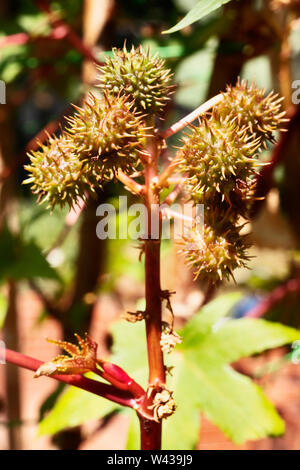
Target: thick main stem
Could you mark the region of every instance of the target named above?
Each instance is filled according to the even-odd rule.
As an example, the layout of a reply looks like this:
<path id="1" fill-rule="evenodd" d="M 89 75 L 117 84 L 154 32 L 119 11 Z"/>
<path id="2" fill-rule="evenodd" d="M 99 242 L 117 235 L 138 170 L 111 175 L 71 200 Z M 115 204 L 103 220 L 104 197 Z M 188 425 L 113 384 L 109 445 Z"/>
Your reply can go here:
<path id="1" fill-rule="evenodd" d="M 162 314 L 161 299 L 160 270 L 160 245 L 161 231 L 160 200 L 159 191 L 155 183 L 157 179 L 158 171 L 157 161 L 158 157 L 158 147 L 156 139 L 154 138 L 148 143 L 149 159 L 145 168 L 145 178 L 146 192 L 145 196 L 147 211 L 147 236 L 145 242 L 145 286 L 146 308 L 146 327 L 149 373 L 149 386 L 157 388 L 165 383 L 165 372 L 162 352 L 160 343 L 161 337 L 161 312 Z M 141 446 L 143 450 L 156 450 L 161 448 L 161 423 L 151 422 L 140 419 L 141 429 Z"/>
<path id="2" fill-rule="evenodd" d="M 146 181 L 146 200 L 148 225 L 147 229 L 148 235 L 145 241 L 145 286 L 146 308 L 146 327 L 149 370 L 149 384 L 156 386 L 165 383 L 165 373 L 163 361 L 163 355 L 160 344 L 161 336 L 161 296 L 160 273 L 160 243 L 161 231 L 160 200 L 159 193 L 154 184 L 157 177 L 157 151 L 154 138 L 150 148 L 151 158 L 146 168 L 145 183 Z"/>

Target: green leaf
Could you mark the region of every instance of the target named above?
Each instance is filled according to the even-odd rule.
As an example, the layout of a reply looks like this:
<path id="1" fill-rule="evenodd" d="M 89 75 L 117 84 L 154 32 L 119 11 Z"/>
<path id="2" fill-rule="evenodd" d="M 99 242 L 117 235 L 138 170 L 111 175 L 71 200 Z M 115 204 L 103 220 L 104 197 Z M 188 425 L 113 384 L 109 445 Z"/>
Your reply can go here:
<path id="1" fill-rule="evenodd" d="M 201 420 L 198 406 L 194 405 L 198 392 L 193 383 L 189 371 L 186 366 L 183 354 L 173 352 L 169 362 L 175 367 L 172 371 L 172 375 L 168 380 L 168 387 L 174 391 L 174 396 L 177 406 L 176 412 L 163 423 L 162 439 L 163 443 L 163 449 L 170 450 L 186 450 L 195 448 L 199 438 L 199 432 Z"/>
<path id="2" fill-rule="evenodd" d="M 167 365 L 173 366 L 172 375 L 168 379 L 168 387 L 173 390 L 178 407 L 175 414 L 166 420 L 163 424 L 163 449 L 174 450 L 193 449 L 198 441 L 200 424 L 199 406 L 194 406 L 193 393 L 198 394 L 191 386 L 191 376 L 186 367 L 183 354 L 175 352 L 168 357 Z M 133 325 L 117 323 L 113 326 L 114 350 L 119 352 L 119 357 L 117 353 L 113 358 L 114 362 L 122 361 L 122 366 L 132 374 L 134 378 L 144 384 L 146 383 L 147 373 L 145 366 L 147 360 L 146 351 L 144 325 L 140 324 Z M 191 322 L 187 322 L 184 332 L 187 343 L 192 340 L 195 327 L 199 334 L 205 336 L 216 322 L 227 315 L 236 302 L 241 299 L 241 294 L 235 292 L 220 297 L 206 305 L 202 310 L 203 314 L 194 316 Z M 139 449 L 139 435 L 138 422 L 133 414 L 130 424 L 127 450 Z M 129 344 L 135 344 L 130 350 Z M 121 354 L 125 350 L 126 358 Z M 183 427 L 182 423 L 189 423 Z"/>
<path id="3" fill-rule="evenodd" d="M 128 431 L 126 447 L 126 450 L 135 450 L 139 448 L 140 446 L 140 434 L 139 421 L 135 412 L 131 412 L 131 418 Z"/>
<path id="4" fill-rule="evenodd" d="M 180 21 L 173 27 L 168 30 L 164 31 L 163 30 L 163 34 L 169 34 L 180 30 L 201 19 L 205 16 L 222 6 L 222 5 L 227 3 L 231 0 L 200 0 L 184 17 L 181 21 Z"/>
<path id="5" fill-rule="evenodd" d="M 191 343 L 192 345 L 195 338 L 197 342 L 201 338 L 205 338 L 218 323 L 216 322 L 221 322 L 228 314 L 237 302 L 241 299 L 242 295 L 240 292 L 233 292 L 233 293 L 222 295 L 205 305 L 198 314 L 194 315 L 190 321 L 185 326 L 181 333 L 184 338 L 184 343 L 186 348 Z"/>
<path id="6" fill-rule="evenodd" d="M 60 278 L 56 272 L 50 265 L 42 253 L 39 247 L 33 241 L 22 246 L 20 257 L 10 269 L 10 274 L 14 279 L 29 278 L 33 278 L 38 277 L 58 280 Z"/>
<path id="7" fill-rule="evenodd" d="M 0 251 L 1 255 L 0 274 L 0 279 L 4 277 L 12 278 L 17 280 L 38 277 L 58 280 L 59 278 L 55 270 L 51 267 L 34 241 L 24 242 L 20 237 L 13 235 L 5 226 L 0 233 Z"/>
<path id="8" fill-rule="evenodd" d="M 282 324 L 270 322 L 260 319 L 251 319 L 244 318 L 236 320 L 229 320 L 222 323 L 220 329 L 217 324 L 215 325 L 212 334 L 206 336 L 201 345 L 201 350 L 206 356 L 218 361 L 219 364 L 233 363 L 242 357 L 246 357 L 255 354 L 298 340 L 300 336 L 299 331 L 289 327 L 283 326 Z M 194 346 L 195 350 L 198 349 L 198 343 L 196 339 Z M 193 349 L 193 344 L 185 346 L 186 350 L 190 348 Z"/>
<path id="9" fill-rule="evenodd" d="M 40 423 L 38 433 L 40 435 L 52 435 L 66 428 L 77 426 L 89 420 L 101 419 L 108 414 L 120 408 L 117 404 L 88 392 L 79 389 L 71 386 L 58 400 L 51 411 Z"/>
<path id="10" fill-rule="evenodd" d="M 133 324 L 123 321 L 115 323 L 112 327 L 111 332 L 114 340 L 112 349 L 113 353 L 109 360 L 121 367 L 138 382 L 143 386 L 147 386 L 147 353 L 145 327 L 144 322 L 140 322 Z"/>
<path id="11" fill-rule="evenodd" d="M 219 297 L 208 304 L 188 322 L 181 333 L 183 341 L 168 358 L 168 365 L 173 365 L 172 377 L 168 377 L 168 387 L 174 391 L 174 397 L 178 407 L 175 414 L 163 422 L 163 449 L 178 450 L 195 448 L 198 440 L 200 425 L 200 411 L 204 413 L 210 420 L 220 427 L 227 436 L 238 444 L 250 439 L 257 439 L 270 435 L 281 435 L 284 430 L 284 424 L 271 403 L 260 388 L 248 378 L 234 371 L 228 364 L 237 359 L 288 343 L 300 338 L 300 334 L 297 330 L 261 320 L 247 319 L 234 320 L 227 315 L 242 294 L 232 293 Z M 143 332 L 139 325 L 134 325 L 133 334 L 120 326 L 115 324 L 115 340 L 121 340 L 123 348 L 128 339 L 126 363 L 135 365 L 132 369 L 141 370 L 144 357 L 139 341 L 144 342 Z M 128 449 L 137 449 L 139 444 L 139 435 L 134 415 L 131 422 Z M 128 345 L 133 340 L 131 359 L 128 354 Z M 133 354 L 136 347 L 139 354 Z M 115 342 L 115 349 L 120 349 Z"/>
<path id="12" fill-rule="evenodd" d="M 284 424 L 271 403 L 266 397 L 261 389 L 248 378 L 236 372 L 229 366 L 225 365 L 221 367 L 218 365 L 213 366 L 211 363 L 204 364 L 205 356 L 198 362 L 194 355 L 187 354 L 185 357 L 185 366 L 190 372 L 190 383 L 197 391 L 197 397 L 193 396 L 194 402 L 194 407 L 204 412 L 208 419 L 215 423 L 225 434 L 228 437 L 236 443 L 240 444 L 248 440 L 260 439 L 269 435 L 277 436 L 284 432 Z"/>
<path id="13" fill-rule="evenodd" d="M 176 92 L 175 99 L 176 103 L 181 106 L 193 109 L 205 101 L 207 94 L 213 70 L 215 55 L 218 42 L 216 37 L 211 37 L 206 43 L 204 47 L 196 52 L 184 58 L 175 70 L 175 81 L 178 85 L 178 91 Z"/>

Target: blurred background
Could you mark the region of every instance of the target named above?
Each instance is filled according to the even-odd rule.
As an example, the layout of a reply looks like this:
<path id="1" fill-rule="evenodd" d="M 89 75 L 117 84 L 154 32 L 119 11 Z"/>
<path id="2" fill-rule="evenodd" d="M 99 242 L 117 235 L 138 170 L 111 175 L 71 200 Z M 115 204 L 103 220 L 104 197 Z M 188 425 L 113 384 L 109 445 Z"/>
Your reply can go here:
<path id="1" fill-rule="evenodd" d="M 26 177 L 27 152 L 38 147 L 37 138 L 42 142 L 64 125 L 65 117 L 73 113 L 70 103 L 79 104 L 89 90 L 97 93 L 97 65 L 111 48 L 141 44 L 160 54 L 174 72 L 177 93 L 165 112 L 163 127 L 168 126 L 226 87 L 228 83 L 235 84 L 238 75 L 265 88 L 267 92 L 273 89 L 284 97 L 283 105 L 290 119 L 287 132 L 278 137 L 278 143 L 268 147 L 263 158 L 271 162 L 260 180 L 258 197 L 265 197 L 254 205 L 251 223 L 253 245 L 249 270 L 241 269 L 236 274 L 236 281 L 219 287 L 217 296 L 233 289 L 243 292 L 243 299 L 232 314 L 240 318 L 250 312 L 299 328 L 300 322 L 300 115 L 300 64 L 300 0 L 233 0 L 202 19 L 172 34 L 161 34 L 177 23 L 198 1 L 194 0 L 67 0 L 63 2 L 38 0 L 3 0 L 0 4 L 0 77 L 6 89 L 5 104 L 0 104 L 0 337 L 7 347 L 46 361 L 58 351 L 55 347 L 45 342 L 45 337 L 71 339 L 74 331 L 81 332 L 89 331 L 99 344 L 99 354 L 107 354 L 111 346 L 110 326 L 125 310 L 134 311 L 143 301 L 143 265 L 139 261 L 139 251 L 132 242 L 125 240 L 99 240 L 96 236 L 96 206 L 105 201 L 118 205 L 118 198 L 125 190 L 116 183 L 108 184 L 98 197 L 76 211 L 56 209 L 51 215 L 21 183 Z M 47 379 L 33 380 L 30 372 L 7 365 L 0 367 L 0 449 L 119 449 L 125 446 L 128 420 L 125 414 L 112 413 L 100 422 L 94 421 L 47 436 L 37 434 L 38 424 L 60 396 L 63 387 Z M 288 424 L 284 437 L 246 443 L 242 449 L 300 449 L 300 369 L 286 360 L 286 350 L 282 349 L 237 362 L 236 369 L 257 379 Z M 163 241 L 162 288 L 174 291 L 173 308 L 178 328 L 199 309 L 206 296 L 214 296 L 200 282 L 196 282 L 172 243 Z M 205 418 L 202 425 L 198 449 L 221 449 L 238 448 Z M 266 366 L 273 358 L 279 366 L 270 371 Z M 166 161 L 172 154 L 172 147 L 163 155 Z M 178 145 L 178 135 L 170 142 Z"/>

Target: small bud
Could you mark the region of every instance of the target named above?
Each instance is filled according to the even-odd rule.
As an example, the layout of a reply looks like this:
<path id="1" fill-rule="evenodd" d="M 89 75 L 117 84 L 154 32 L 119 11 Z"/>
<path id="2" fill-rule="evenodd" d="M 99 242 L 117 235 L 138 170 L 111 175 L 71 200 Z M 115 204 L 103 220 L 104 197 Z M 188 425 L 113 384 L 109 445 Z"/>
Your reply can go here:
<path id="1" fill-rule="evenodd" d="M 59 374 L 83 374 L 90 371 L 94 371 L 97 366 L 97 344 L 86 334 L 83 340 L 79 335 L 75 334 L 79 344 L 79 347 L 69 342 L 56 340 L 48 340 L 48 341 L 57 345 L 67 352 L 71 356 L 63 355 L 59 355 L 52 360 L 41 365 L 33 377 L 39 377 L 43 375 L 48 376 Z"/>
<path id="2" fill-rule="evenodd" d="M 135 323 L 141 321 L 145 319 L 146 313 L 145 311 L 140 311 L 132 312 L 126 311 L 128 312 L 125 312 L 121 315 L 122 319 L 123 319 L 131 323 Z"/>
<path id="3" fill-rule="evenodd" d="M 153 404 L 148 407 L 148 409 L 153 410 L 154 418 L 158 423 L 162 418 L 167 418 L 173 414 L 176 410 L 176 404 L 173 398 L 173 392 L 166 388 L 162 388 L 161 390 L 156 392 L 153 399 Z"/>
<path id="4" fill-rule="evenodd" d="M 181 343 L 182 339 L 175 331 L 166 329 L 166 330 L 162 332 L 161 337 L 160 343 L 162 351 L 166 353 L 168 353 L 172 352 L 176 345 Z"/>

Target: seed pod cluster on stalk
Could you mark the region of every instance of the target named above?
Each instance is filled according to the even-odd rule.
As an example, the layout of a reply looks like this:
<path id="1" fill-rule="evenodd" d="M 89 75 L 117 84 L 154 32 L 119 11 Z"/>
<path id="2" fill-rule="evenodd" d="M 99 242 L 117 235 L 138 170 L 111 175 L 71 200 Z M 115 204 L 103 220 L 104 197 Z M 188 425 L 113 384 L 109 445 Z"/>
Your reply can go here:
<path id="1" fill-rule="evenodd" d="M 285 113 L 280 112 L 280 101 L 272 93 L 264 98 L 264 90 L 259 89 L 252 83 L 249 87 L 246 82 L 238 80 L 235 87 L 228 87 L 222 101 L 208 114 L 202 118 L 197 127 L 191 126 L 191 133 L 183 138 L 183 147 L 178 151 L 181 159 L 180 169 L 186 178 L 185 188 L 191 200 L 196 204 L 204 204 L 204 226 L 201 235 L 194 225 L 184 237 L 182 251 L 186 256 L 187 260 L 194 270 L 195 276 L 214 282 L 233 276 L 233 269 L 246 265 L 249 258 L 247 253 L 250 246 L 248 238 L 240 233 L 242 227 L 241 216 L 247 219 L 250 207 L 255 197 L 255 186 L 259 168 L 264 164 L 258 159 L 258 153 L 267 141 L 274 141 L 273 132 L 282 128 Z"/>
<path id="2" fill-rule="evenodd" d="M 76 113 L 68 119 L 68 127 L 62 133 L 60 137 L 49 137 L 48 142 L 40 146 L 40 150 L 29 153 L 31 164 L 25 167 L 32 176 L 24 182 L 33 184 L 33 192 L 38 194 L 41 202 L 47 201 L 52 209 L 56 204 L 72 206 L 80 198 L 84 199 L 88 193 L 93 194 L 96 187 L 101 187 L 103 183 L 113 178 L 119 169 L 126 173 L 132 172 L 138 165 L 143 151 L 147 134 L 151 129 L 145 127 L 144 116 L 136 112 L 133 102 L 127 97 L 119 95 L 105 95 L 99 99 L 90 94 L 81 107 L 76 107 Z"/>
<path id="3" fill-rule="evenodd" d="M 75 114 L 68 119 L 68 125 L 60 137 L 49 137 L 47 142 L 36 151 L 29 153 L 30 165 L 25 166 L 31 176 L 24 183 L 31 183 L 33 192 L 39 195 L 39 202 L 48 201 L 48 206 L 52 209 L 56 204 L 73 206 L 79 198 L 85 199 L 87 195 L 95 193 L 95 189 L 115 177 L 119 169 L 128 175 L 136 169 L 145 155 L 146 136 L 153 135 L 154 129 L 146 125 L 147 119 L 155 113 L 161 112 L 169 99 L 174 87 L 170 85 L 171 73 L 165 66 L 165 62 L 156 55 L 152 56 L 140 47 L 127 51 L 124 46 L 123 50 L 114 50 L 113 55 L 102 69 L 102 98 L 97 98 L 90 94 L 81 107 L 74 106 Z"/>

